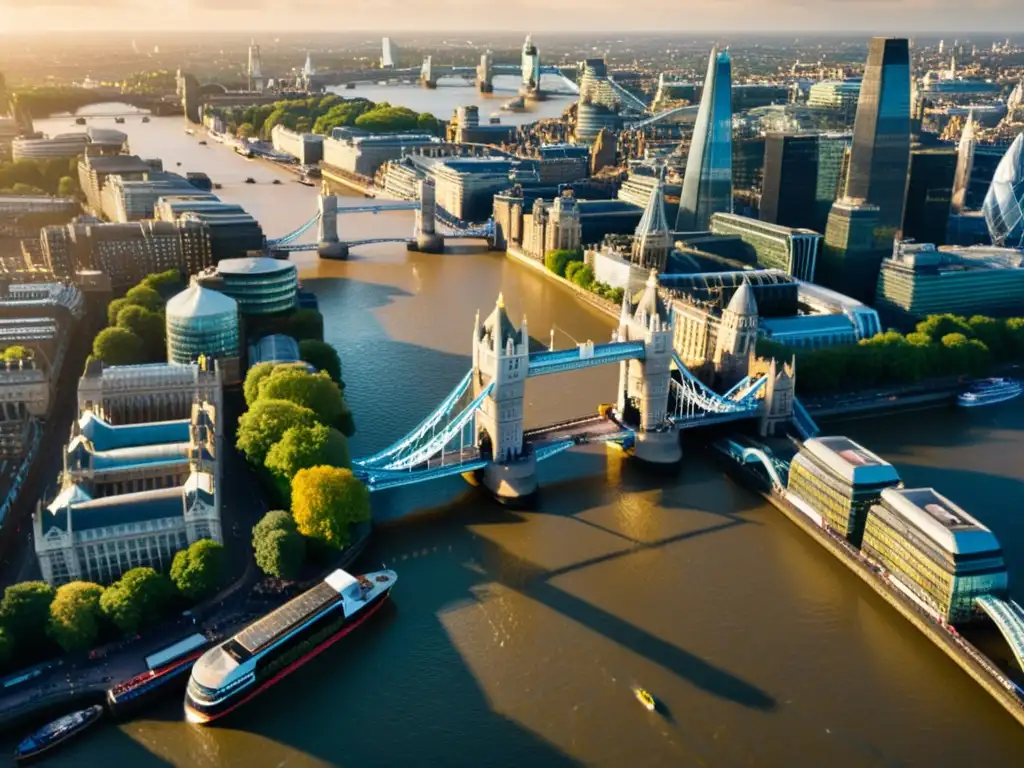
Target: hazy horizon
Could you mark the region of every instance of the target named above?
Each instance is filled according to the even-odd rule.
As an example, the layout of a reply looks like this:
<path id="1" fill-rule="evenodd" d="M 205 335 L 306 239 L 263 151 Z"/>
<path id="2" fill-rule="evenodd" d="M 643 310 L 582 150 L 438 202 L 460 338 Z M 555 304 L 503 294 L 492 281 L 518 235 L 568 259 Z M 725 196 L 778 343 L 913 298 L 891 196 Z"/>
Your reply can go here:
<path id="1" fill-rule="evenodd" d="M 157 5 L 148 0 L 0 0 L 0 34 L 36 34 L 46 31 L 108 31 L 114 33 L 206 32 L 217 33 L 325 33 L 333 29 L 339 33 L 494 33 L 520 30 L 541 33 L 606 32 L 672 34 L 688 35 L 719 32 L 777 34 L 855 34 L 849 21 L 855 18 L 858 31 L 913 34 L 988 34 L 1012 37 L 1024 33 L 1024 3 L 1019 0 L 815 0 L 722 0 L 712 3 L 695 0 L 615 0 L 563 0 L 554 4 L 543 0 L 513 0 L 488 6 L 472 0 L 350 0 L 346 3 L 330 0 L 167 0 Z"/>

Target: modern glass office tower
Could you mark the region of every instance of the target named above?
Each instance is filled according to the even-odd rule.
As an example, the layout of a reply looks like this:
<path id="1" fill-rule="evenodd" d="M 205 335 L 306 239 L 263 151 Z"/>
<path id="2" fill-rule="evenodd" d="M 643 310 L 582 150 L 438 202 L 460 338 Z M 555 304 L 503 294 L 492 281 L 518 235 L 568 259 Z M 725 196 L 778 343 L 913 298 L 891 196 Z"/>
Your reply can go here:
<path id="1" fill-rule="evenodd" d="M 829 527 L 859 547 L 861 542 L 869 508 L 879 501 L 884 489 L 900 485 L 899 475 L 892 465 L 848 438 L 837 436 L 807 439 L 791 463 L 788 481 L 788 491 L 798 496 L 818 513 Z"/>
<path id="2" fill-rule="evenodd" d="M 728 51 L 719 52 L 713 47 L 711 54 L 685 171 L 675 229 L 679 231 L 702 231 L 707 230 L 711 214 L 718 212 L 732 212 L 732 126 L 731 61 Z"/>
<path id="3" fill-rule="evenodd" d="M 891 582 L 930 613 L 950 623 L 968 622 L 982 615 L 975 605 L 976 597 L 988 595 L 999 597 L 1005 594 L 1008 581 L 1006 566 L 1000 544 L 991 531 L 948 499 L 931 488 L 905 489 L 888 488 L 881 492 L 879 502 L 870 508 L 864 533 L 862 553 L 885 569 Z"/>
<path id="4" fill-rule="evenodd" d="M 944 148 L 913 149 L 901 230 L 903 238 L 938 245 L 945 245 L 958 157 L 955 150 Z"/>
<path id="5" fill-rule="evenodd" d="M 982 207 L 992 240 L 995 245 L 1016 248 L 1024 248 L 1024 133 L 1018 135 L 998 165 L 990 187 Z"/>
<path id="6" fill-rule="evenodd" d="M 844 157 L 851 140 L 850 134 L 768 133 L 765 145 L 763 190 L 759 214 L 762 221 L 788 227 L 810 229 L 820 233 L 824 233 L 830 208 L 839 193 Z"/>
<path id="7" fill-rule="evenodd" d="M 850 168 L 845 195 L 851 198 L 860 198 L 879 207 L 879 228 L 896 230 L 901 226 L 909 167 L 911 138 L 910 123 L 910 73 L 908 40 L 876 37 L 871 42 L 857 109 L 851 153 Z"/>

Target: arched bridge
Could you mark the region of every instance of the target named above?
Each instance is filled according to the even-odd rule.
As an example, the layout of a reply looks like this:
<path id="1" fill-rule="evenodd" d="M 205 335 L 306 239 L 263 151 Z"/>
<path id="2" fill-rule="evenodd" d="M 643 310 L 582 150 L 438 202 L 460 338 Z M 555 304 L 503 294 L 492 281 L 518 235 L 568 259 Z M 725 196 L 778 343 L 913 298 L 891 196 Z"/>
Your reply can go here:
<path id="1" fill-rule="evenodd" d="M 1013 600 L 1005 601 L 993 596 L 988 595 L 976 598 L 975 604 L 991 618 L 1007 642 L 1012 651 L 1019 666 L 1024 670 L 1024 609 Z"/>

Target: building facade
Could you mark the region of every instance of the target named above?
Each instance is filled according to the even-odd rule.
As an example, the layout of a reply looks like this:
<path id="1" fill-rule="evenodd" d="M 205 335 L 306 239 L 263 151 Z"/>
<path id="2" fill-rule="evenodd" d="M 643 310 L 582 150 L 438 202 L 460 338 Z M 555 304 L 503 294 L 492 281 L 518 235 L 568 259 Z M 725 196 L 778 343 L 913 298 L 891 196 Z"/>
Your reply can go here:
<path id="1" fill-rule="evenodd" d="M 878 206 L 856 199 L 845 198 L 835 202 L 830 212 L 822 249 L 816 272 L 817 281 L 826 287 L 839 291 L 865 303 L 873 303 L 881 264 L 885 252 L 884 240 L 885 235 L 881 228 Z"/>
<path id="2" fill-rule="evenodd" d="M 310 165 L 318 163 L 323 159 L 324 136 L 308 132 L 304 133 L 293 131 L 282 125 L 275 125 L 271 132 L 272 145 L 276 151 L 290 155 L 296 158 L 302 165 Z"/>
<path id="3" fill-rule="evenodd" d="M 669 255 L 672 249 L 672 239 L 665 212 L 663 183 L 659 180 L 653 189 L 642 218 L 635 232 L 631 252 L 631 263 L 648 271 L 653 269 L 660 273 L 665 271 Z"/>
<path id="4" fill-rule="evenodd" d="M 951 209 L 954 178 L 957 168 L 957 154 L 953 149 L 931 148 L 927 149 L 914 149 L 911 154 L 911 160 L 901 232 L 903 238 L 942 245 L 945 241 Z"/>
<path id="5" fill-rule="evenodd" d="M 754 250 L 759 266 L 781 270 L 800 280 L 813 282 L 819 247 L 822 237 L 816 232 L 804 229 L 797 229 L 768 223 L 730 213 L 714 213 L 710 221 L 710 229 L 713 234 L 738 236 Z"/>
<path id="6" fill-rule="evenodd" d="M 170 299 L 165 308 L 168 361 L 172 363 L 187 364 L 199 361 L 216 360 L 221 368 L 223 379 L 226 384 L 236 383 L 240 378 L 240 328 L 237 302 L 232 298 L 194 283 L 185 290 Z"/>
<path id="7" fill-rule="evenodd" d="M 195 279 L 203 287 L 217 291 L 235 300 L 242 315 L 257 315 L 276 314 L 293 310 L 297 307 L 298 285 L 297 268 L 291 261 L 262 257 L 246 257 L 248 258 L 222 260 L 217 265 L 198 274 Z"/>
<path id="8" fill-rule="evenodd" d="M 845 155 L 851 143 L 851 135 L 845 134 L 788 133 L 772 132 L 766 138 L 764 158 L 764 177 L 759 213 L 761 221 L 788 227 L 808 229 L 820 233 L 825 231 L 829 210 L 839 194 Z"/>
<path id="9" fill-rule="evenodd" d="M 707 229 L 712 213 L 732 211 L 732 126 L 731 61 L 728 51 L 719 52 L 713 47 L 710 58 L 680 195 L 680 205 L 675 227 L 675 231 L 701 231 Z"/>
<path id="10" fill-rule="evenodd" d="M 820 515 L 827 526 L 844 537 L 855 546 L 860 547 L 870 506 L 878 502 L 884 488 L 898 487 L 901 483 L 898 473 L 892 465 L 848 438 L 836 436 L 806 439 L 790 465 L 787 489 L 808 504 Z"/>
<path id="11" fill-rule="evenodd" d="M 223 383 L 218 365 L 161 363 L 121 366 L 107 366 L 100 360 L 91 360 L 78 383 L 78 407 L 80 412 L 90 411 L 98 418 L 110 424 L 119 425 L 182 420 L 190 417 L 195 402 L 210 402 L 217 413 L 221 407 Z"/>
<path id="12" fill-rule="evenodd" d="M 1013 248 L 1024 248 L 1024 133 L 1019 133 L 1000 162 L 997 168 L 982 207 L 993 244 Z"/>
<path id="13" fill-rule="evenodd" d="M 428 134 L 391 134 L 369 135 L 336 130 L 332 136 L 323 140 L 323 162 L 328 165 L 348 172 L 372 178 L 379 167 L 389 160 L 398 160 L 406 153 L 418 149 L 427 148 L 440 143 L 439 139 Z"/>
<path id="14" fill-rule="evenodd" d="M 921 607 L 941 621 L 956 624 L 967 623 L 983 617 L 975 603 L 976 597 L 988 595 L 1004 596 L 1007 590 L 1008 578 L 1003 552 L 998 541 L 991 531 L 947 498 L 931 488 L 901 489 L 890 488 L 882 491 L 879 502 L 871 507 L 864 532 L 862 553 L 883 568 L 892 583 Z"/>

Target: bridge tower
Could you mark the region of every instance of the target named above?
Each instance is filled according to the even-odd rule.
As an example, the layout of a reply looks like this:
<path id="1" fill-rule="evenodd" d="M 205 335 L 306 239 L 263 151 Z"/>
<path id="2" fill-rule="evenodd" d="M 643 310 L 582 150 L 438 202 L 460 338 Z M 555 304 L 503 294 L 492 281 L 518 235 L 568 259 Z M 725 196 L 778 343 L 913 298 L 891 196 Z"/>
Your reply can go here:
<path id="1" fill-rule="evenodd" d="M 323 258 L 336 259 L 347 258 L 348 254 L 347 246 L 340 242 L 337 231 L 337 200 L 324 183 L 318 201 L 319 216 L 318 227 L 318 255 Z"/>
<path id="2" fill-rule="evenodd" d="M 437 85 L 437 81 L 433 73 L 432 62 L 432 55 L 425 55 L 421 69 L 420 80 L 424 87 L 431 89 L 436 89 Z"/>
<path id="3" fill-rule="evenodd" d="M 643 360 L 632 360 L 621 362 L 617 409 L 624 422 L 635 429 L 634 455 L 641 460 L 657 464 L 673 464 L 681 459 L 679 435 L 667 418 L 673 352 L 672 341 L 673 334 L 670 314 L 658 294 L 657 270 L 652 270 L 639 302 L 633 307 L 628 293 L 624 296 L 619 325 L 615 336 L 618 341 L 643 341 L 645 353 Z"/>
<path id="4" fill-rule="evenodd" d="M 444 237 L 436 231 L 435 221 L 436 217 L 436 189 L 433 181 L 424 179 L 418 182 L 420 206 L 416 213 L 416 237 L 417 249 L 422 252 L 431 253 L 444 253 Z"/>
<path id="5" fill-rule="evenodd" d="M 540 75 L 540 57 L 538 49 L 532 40 L 532 35 L 527 35 L 522 51 L 521 65 L 522 77 L 522 84 L 521 91 L 524 96 L 537 99 L 541 98 Z"/>
<path id="6" fill-rule="evenodd" d="M 493 93 L 493 63 L 491 51 L 487 51 L 481 55 L 480 63 L 477 69 L 476 82 L 479 92 L 484 93 Z"/>
<path id="7" fill-rule="evenodd" d="M 795 355 L 790 362 L 780 364 L 773 358 L 769 360 L 757 357 L 751 351 L 749 365 L 751 378 L 762 375 L 766 377 L 761 405 L 761 413 L 759 431 L 762 436 L 776 435 L 780 428 L 784 430 L 793 419 L 795 398 L 796 360 Z"/>
<path id="8" fill-rule="evenodd" d="M 523 424 L 524 392 L 529 369 L 529 336 L 525 317 L 520 328 L 515 328 L 507 314 L 502 296 L 498 296 L 494 310 L 481 324 L 478 312 L 473 331 L 473 378 L 474 396 L 478 396 L 492 382 L 493 387 L 482 403 L 476 417 L 479 448 L 490 453 L 492 461 L 483 469 L 482 482 L 500 502 L 524 502 L 537 491 L 534 455 L 523 456 Z"/>

